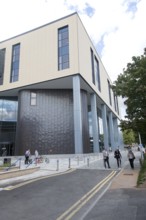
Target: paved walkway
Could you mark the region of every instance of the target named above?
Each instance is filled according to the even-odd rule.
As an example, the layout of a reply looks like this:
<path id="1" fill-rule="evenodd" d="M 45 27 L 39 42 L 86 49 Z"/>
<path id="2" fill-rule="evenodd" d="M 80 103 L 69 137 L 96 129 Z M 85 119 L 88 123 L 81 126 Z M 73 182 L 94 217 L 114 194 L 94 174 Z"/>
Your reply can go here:
<path id="1" fill-rule="evenodd" d="M 13 184 L 14 182 L 30 180 L 30 179 L 37 178 L 43 176 L 57 174 L 63 172 L 65 172 L 70 169 L 101 169 L 105 170 L 103 163 L 102 155 L 100 152 L 99 154 L 81 155 L 56 155 L 46 156 L 44 162 L 36 165 L 32 163 L 28 168 L 24 163 L 24 158 L 22 158 L 21 163 L 21 169 L 19 170 L 26 170 L 26 168 L 29 172 L 29 169 L 38 167 L 39 168 L 36 172 L 29 174 L 22 175 L 17 177 L 4 179 L 0 181 L 0 187 L 5 184 Z M 140 152 L 136 151 L 135 154 L 136 158 L 135 163 L 135 169 L 131 171 L 129 163 L 127 159 L 127 151 L 123 151 L 122 154 L 122 165 L 120 173 L 117 176 L 114 180 L 111 186 L 113 188 L 119 188 L 123 187 L 124 188 L 135 187 L 137 182 L 138 173 L 140 168 L 139 161 L 140 156 Z M 113 152 L 110 155 L 110 163 L 111 169 L 117 170 L 117 166 L 116 161 L 113 156 Z M 13 158 L 13 162 L 17 160 L 19 158 Z M 19 160 L 17 165 L 19 166 Z M 10 171 L 6 171 L 4 172 L 8 172 Z"/>
<path id="2" fill-rule="evenodd" d="M 127 152 L 123 150 L 122 155 L 122 167 L 118 170 L 116 165 L 116 161 L 114 158 L 112 152 L 110 155 L 110 160 L 111 170 L 117 170 L 119 171 L 113 180 L 108 189 L 103 194 L 97 202 L 92 209 L 87 211 L 85 217 L 79 220 L 98 220 L 96 219 L 105 220 L 146 220 L 145 203 L 146 205 L 146 189 L 141 189 L 137 188 L 137 179 L 140 168 L 139 158 L 141 157 L 140 152 L 134 151 L 136 157 L 135 162 L 135 168 L 133 171 L 130 167 L 129 162 L 127 158 Z M 28 174 L 20 177 L 11 178 L 4 180 L 0 180 L 0 187 L 4 185 L 10 185 L 18 181 L 24 181 L 43 176 L 48 175 L 52 175 L 69 170 L 70 168 L 89 169 L 101 169 L 105 170 L 103 165 L 102 154 L 96 155 L 81 155 L 69 157 L 64 156 L 60 157 L 53 156 L 49 158 L 49 160 L 44 163 L 36 165 L 40 167 L 40 169 L 32 174 Z M 23 163 L 21 169 L 25 169 L 26 167 Z M 37 166 L 35 165 L 31 165 L 30 167 Z M 0 190 L 3 190 L 3 188 L 0 188 Z"/>

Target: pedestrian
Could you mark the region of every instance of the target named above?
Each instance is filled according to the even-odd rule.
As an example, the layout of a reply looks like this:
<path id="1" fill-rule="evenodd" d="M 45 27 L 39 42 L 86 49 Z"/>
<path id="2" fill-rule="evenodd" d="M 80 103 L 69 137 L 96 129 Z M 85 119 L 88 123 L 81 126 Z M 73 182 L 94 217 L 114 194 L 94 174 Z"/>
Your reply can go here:
<path id="1" fill-rule="evenodd" d="M 118 169 L 121 165 L 121 158 L 122 158 L 119 148 L 117 148 L 114 152 L 114 157 L 117 161 L 117 163 Z"/>
<path id="2" fill-rule="evenodd" d="M 29 163 L 30 153 L 30 149 L 28 149 L 27 151 L 26 149 L 25 156 L 25 164 L 28 164 Z"/>
<path id="3" fill-rule="evenodd" d="M 39 155 L 38 151 L 36 149 L 35 152 L 35 159 L 36 165 L 38 163 Z"/>
<path id="4" fill-rule="evenodd" d="M 109 153 L 106 148 L 104 148 L 102 154 L 103 152 L 103 157 L 104 165 L 105 169 L 108 165 L 108 168 L 110 168 L 109 159 Z"/>
<path id="5" fill-rule="evenodd" d="M 110 145 L 109 150 L 111 153 L 112 151 L 112 149 Z"/>
<path id="6" fill-rule="evenodd" d="M 135 156 L 132 150 L 130 149 L 129 148 L 127 156 L 129 160 L 130 166 L 133 170 L 134 168 L 134 162 Z"/>

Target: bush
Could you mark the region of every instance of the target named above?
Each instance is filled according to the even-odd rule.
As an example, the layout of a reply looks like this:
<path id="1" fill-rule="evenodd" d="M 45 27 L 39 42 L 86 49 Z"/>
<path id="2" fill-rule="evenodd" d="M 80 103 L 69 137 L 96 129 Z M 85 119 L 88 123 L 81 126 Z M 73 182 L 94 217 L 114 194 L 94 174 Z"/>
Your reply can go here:
<path id="1" fill-rule="evenodd" d="M 145 153 L 143 161 L 141 158 L 140 160 L 141 168 L 138 176 L 137 185 L 138 186 L 142 184 L 146 181 L 146 155 Z"/>

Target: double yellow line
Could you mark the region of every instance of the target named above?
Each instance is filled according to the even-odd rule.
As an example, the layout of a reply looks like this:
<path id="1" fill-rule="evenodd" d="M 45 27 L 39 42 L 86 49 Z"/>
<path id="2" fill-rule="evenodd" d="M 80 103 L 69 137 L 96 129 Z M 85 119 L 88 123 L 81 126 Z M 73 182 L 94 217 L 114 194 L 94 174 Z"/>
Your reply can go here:
<path id="1" fill-rule="evenodd" d="M 73 205 L 66 211 L 60 216 L 55 220 L 70 220 L 84 205 L 99 191 L 111 178 L 115 175 L 116 171 L 112 171 L 109 175 L 100 182 L 86 194 Z"/>

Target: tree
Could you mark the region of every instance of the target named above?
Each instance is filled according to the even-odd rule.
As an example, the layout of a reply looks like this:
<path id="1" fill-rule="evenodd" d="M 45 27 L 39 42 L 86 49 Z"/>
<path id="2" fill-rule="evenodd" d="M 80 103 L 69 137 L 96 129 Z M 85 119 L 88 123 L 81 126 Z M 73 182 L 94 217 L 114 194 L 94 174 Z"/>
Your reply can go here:
<path id="1" fill-rule="evenodd" d="M 126 105 L 126 111 L 127 115 L 125 116 L 125 120 L 121 120 L 120 126 L 122 130 L 128 129 L 132 129 L 136 132 L 139 132 L 144 143 L 146 143 L 146 49 L 144 49 L 144 54 L 140 56 L 133 56 L 132 59 L 132 63 L 128 63 L 126 69 L 123 69 L 123 73 L 119 75 L 112 88 L 115 94 L 124 98 L 125 98 L 124 104 Z"/>
<path id="2" fill-rule="evenodd" d="M 130 129 L 131 130 L 124 130 L 123 132 L 123 136 L 124 144 L 128 145 L 132 145 L 130 144 L 135 143 L 135 136 L 134 132 Z"/>

